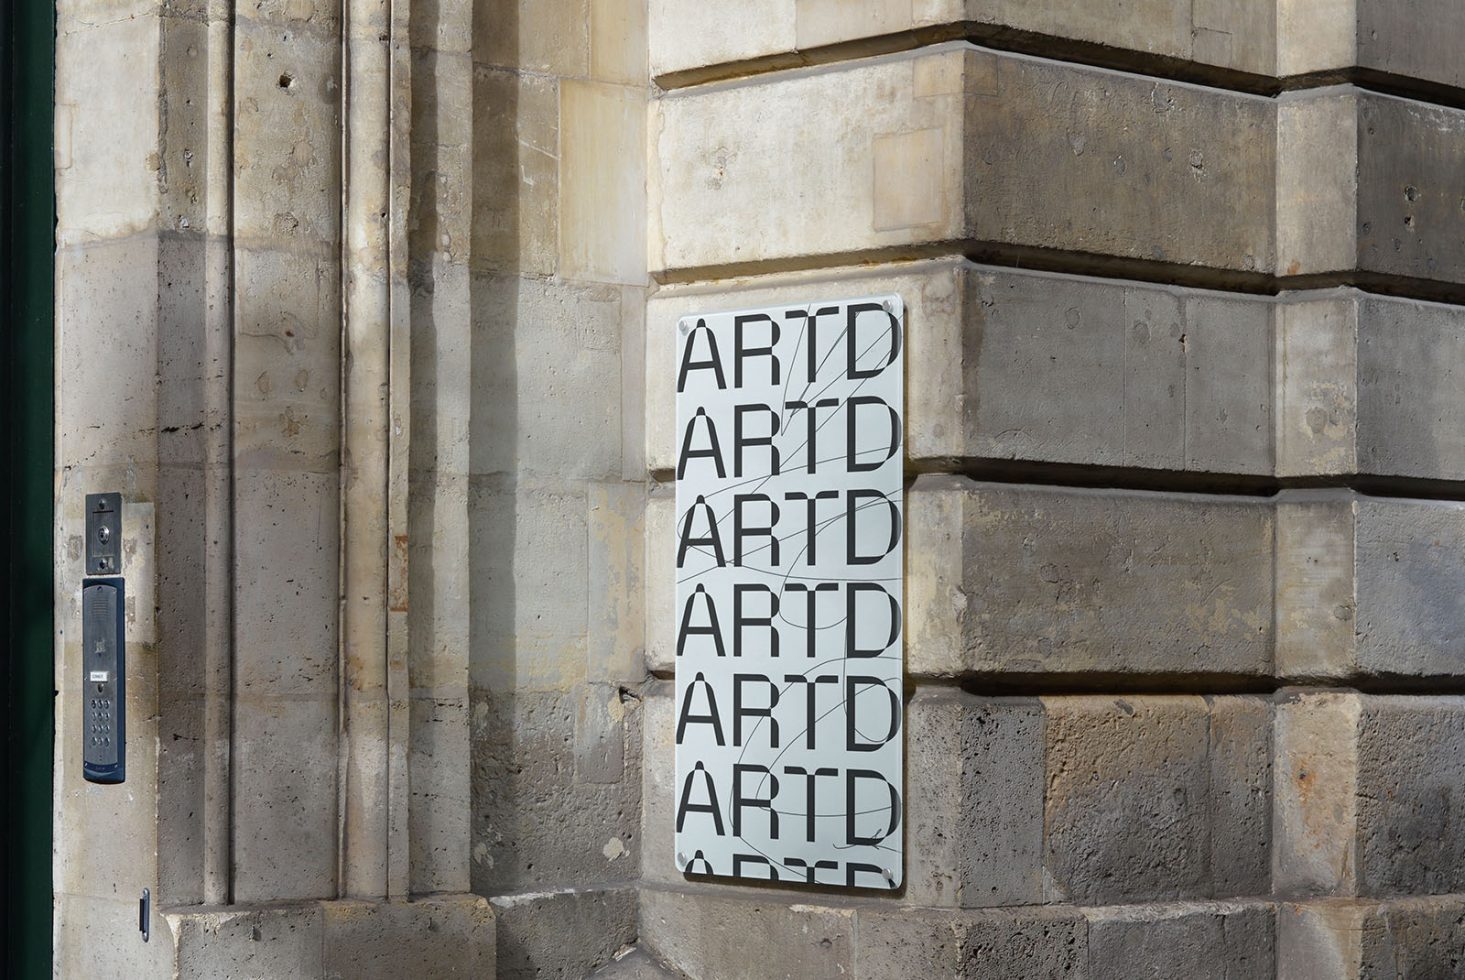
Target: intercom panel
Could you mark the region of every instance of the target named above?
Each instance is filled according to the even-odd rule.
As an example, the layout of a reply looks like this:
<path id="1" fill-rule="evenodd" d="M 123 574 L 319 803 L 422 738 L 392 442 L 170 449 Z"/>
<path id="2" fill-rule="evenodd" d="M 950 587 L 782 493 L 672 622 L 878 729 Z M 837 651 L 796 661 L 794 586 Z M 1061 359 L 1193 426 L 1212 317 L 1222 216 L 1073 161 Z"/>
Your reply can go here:
<path id="1" fill-rule="evenodd" d="M 125 687 L 124 584 L 121 578 L 84 579 L 82 600 L 83 620 L 82 694 L 83 773 L 85 780 L 100 783 L 122 783 L 125 779 Z"/>

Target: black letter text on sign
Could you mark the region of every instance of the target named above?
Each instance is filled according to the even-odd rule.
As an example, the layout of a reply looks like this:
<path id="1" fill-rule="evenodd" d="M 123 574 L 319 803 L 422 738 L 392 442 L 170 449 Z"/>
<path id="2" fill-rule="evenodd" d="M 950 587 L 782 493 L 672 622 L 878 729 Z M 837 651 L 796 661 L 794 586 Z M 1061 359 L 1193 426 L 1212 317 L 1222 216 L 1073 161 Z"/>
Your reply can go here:
<path id="1" fill-rule="evenodd" d="M 678 325 L 676 374 L 678 429 L 676 553 L 676 856 L 684 873 L 882 889 L 897 889 L 903 880 L 903 397 L 904 307 L 898 296 L 685 317 Z"/>

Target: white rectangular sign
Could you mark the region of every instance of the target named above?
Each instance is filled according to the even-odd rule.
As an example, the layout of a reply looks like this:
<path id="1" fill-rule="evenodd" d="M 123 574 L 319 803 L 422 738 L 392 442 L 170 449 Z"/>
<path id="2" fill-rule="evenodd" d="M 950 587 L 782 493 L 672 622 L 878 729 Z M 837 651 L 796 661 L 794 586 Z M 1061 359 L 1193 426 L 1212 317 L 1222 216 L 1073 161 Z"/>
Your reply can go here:
<path id="1" fill-rule="evenodd" d="M 678 324 L 676 376 L 678 427 L 676 556 L 676 866 L 686 873 L 882 889 L 898 888 L 903 880 L 903 303 L 898 295 L 685 317 Z"/>

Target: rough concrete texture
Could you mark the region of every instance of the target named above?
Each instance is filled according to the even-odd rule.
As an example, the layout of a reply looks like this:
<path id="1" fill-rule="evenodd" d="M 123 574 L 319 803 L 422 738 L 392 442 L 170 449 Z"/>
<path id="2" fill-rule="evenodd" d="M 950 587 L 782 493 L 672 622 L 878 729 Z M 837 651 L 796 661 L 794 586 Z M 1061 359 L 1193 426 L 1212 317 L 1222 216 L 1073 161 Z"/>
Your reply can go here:
<path id="1" fill-rule="evenodd" d="M 1272 305 L 1265 298 L 979 266 L 959 258 L 780 275 L 747 280 L 734 289 L 704 284 L 662 287 L 647 304 L 647 455 L 651 470 L 672 470 L 676 448 L 673 402 L 675 324 L 682 315 L 807 301 L 812 298 L 899 293 L 906 302 L 907 458 L 917 466 L 940 466 L 951 459 L 1059 463 L 1108 468 L 1152 468 L 1207 473 L 1270 475 L 1272 466 Z"/>
<path id="2" fill-rule="evenodd" d="M 615 955 L 637 940 L 637 893 L 634 887 L 604 887 L 592 889 L 536 892 L 532 891 L 492 898 L 497 931 L 497 973 L 498 980 L 580 980 L 613 961 Z"/>
<path id="3" fill-rule="evenodd" d="M 1465 355 L 1465 315 L 1455 306 L 1340 289 L 1289 293 L 1278 299 L 982 266 L 955 258 L 755 277 L 735 283 L 664 286 L 648 301 L 646 355 L 646 455 L 653 472 L 674 468 L 674 335 L 678 318 L 695 313 L 765 307 L 823 297 L 899 293 L 906 300 L 907 358 L 906 454 L 913 466 L 944 469 L 957 459 L 980 465 L 1055 463 L 1107 469 L 1145 469 L 1252 477 L 1312 478 L 1353 475 L 1450 481 L 1465 477 L 1465 395 L 1451 379 Z"/>
<path id="4" fill-rule="evenodd" d="M 493 895 L 635 878 L 639 849 L 641 714 L 638 698 L 607 686 L 589 686 L 572 693 L 519 693 L 499 696 L 476 688 L 472 695 L 473 797 L 473 886 L 478 893 Z"/>
<path id="5" fill-rule="evenodd" d="M 1159 0 L 1120 5 L 1097 5 L 1079 0 L 1037 4 L 1014 0 L 924 0 L 911 4 L 887 0 L 759 0 L 716 15 L 696 0 L 652 0 L 650 7 L 651 71 L 665 83 L 685 84 L 702 76 L 734 73 L 738 61 L 771 68 L 848 56 L 848 52 L 818 50 L 823 46 L 890 47 L 918 44 L 913 32 L 962 33 L 1003 43 L 1022 42 L 1058 53 L 1072 52 L 1080 58 L 1151 68 L 1155 73 L 1224 71 L 1275 77 L 1344 72 L 1355 67 L 1419 82 L 1458 86 L 1465 79 L 1447 39 L 1465 31 L 1465 16 L 1451 0 L 1427 0 L 1404 6 L 1388 0 Z"/>
<path id="6" fill-rule="evenodd" d="M 1277 561 L 1276 650 L 1278 675 L 1300 681 L 1375 676 L 1420 681 L 1453 674 L 1460 667 L 1461 639 L 1454 626 L 1459 614 L 1459 582 L 1465 579 L 1465 565 L 1459 560 L 1460 542 L 1465 533 L 1465 507 L 1456 502 L 1366 497 L 1346 491 L 1291 491 L 1277 497 Z"/>
<path id="7" fill-rule="evenodd" d="M 1465 746 L 1465 702 L 1461 698 L 1300 692 L 1277 707 L 1273 878 L 1278 894 L 1382 897 L 1465 892 L 1464 855 L 1456 835 L 1447 830 L 1462 821 L 1458 790 L 1462 776 L 1462 750 Z"/>
<path id="8" fill-rule="evenodd" d="M 1231 0 L 1194 5 L 1176 0 L 1153 0 L 1117 7 L 1099 7 L 1076 0 L 1037 5 L 1016 0 L 925 0 L 912 4 L 882 0 L 766 0 L 741 7 L 735 17 L 717 16 L 693 0 L 653 0 L 651 7 L 651 71 L 656 76 L 704 69 L 729 62 L 759 59 L 773 65 L 789 65 L 820 58 L 819 47 L 921 30 L 967 31 L 975 36 L 1003 36 L 1010 32 L 1052 35 L 1051 48 L 1062 50 L 1066 42 L 1079 42 L 1110 49 L 1128 49 L 1131 58 L 1177 59 L 1257 74 L 1276 73 L 1275 0 Z M 1107 57 L 1125 60 L 1119 52 L 1110 50 Z"/>
<path id="9" fill-rule="evenodd" d="M 1459 240 L 1465 221 L 1456 192 L 1460 147 L 1465 144 L 1465 111 L 1345 87 L 1291 93 L 1280 102 L 1277 123 L 1278 183 L 1277 190 L 1278 274 L 1288 276 L 1357 270 L 1366 277 L 1389 276 L 1431 282 L 1460 283 L 1462 263 Z"/>
<path id="10" fill-rule="evenodd" d="M 675 969 L 697 980 L 751 978 L 890 980 L 897 977 L 969 980 L 1130 980 L 1141 977 L 1198 977 L 1207 980 L 1262 980 L 1273 977 L 1274 918 L 1272 905 L 1262 902 L 1178 903 L 1095 908 L 1058 907 L 957 911 L 926 908 L 895 908 L 880 902 L 855 902 L 836 894 L 809 896 L 791 907 L 787 894 L 673 892 L 647 886 L 641 893 L 642 942 Z"/>
<path id="11" fill-rule="evenodd" d="M 1096 697 L 1043 698 L 1046 722 L 1045 745 L 1044 892 L 1046 900 L 1093 904 L 1266 894 L 1270 805 L 1269 706 L 1249 698 L 1177 696 L 1114 698 Z"/>
<path id="12" fill-rule="evenodd" d="M 977 908 L 1048 903 L 1103 904 L 1266 895 L 1270 889 L 1272 774 L 1271 701 L 1258 696 L 1181 696 L 985 698 L 953 690 L 919 688 L 907 707 L 906 905 Z M 687 885 L 670 854 L 675 796 L 672 750 L 673 708 L 669 685 L 661 684 L 647 699 L 642 872 L 646 883 L 671 888 Z M 700 885 L 711 894 L 737 894 L 738 888 Z"/>
<path id="13" fill-rule="evenodd" d="M 792 72 L 760 84 L 730 83 L 669 94 L 656 103 L 652 125 L 656 164 L 651 191 L 650 263 L 655 271 L 785 262 L 810 256 L 880 250 L 897 255 L 937 242 L 957 240 L 1192 265 L 1236 273 L 1270 272 L 1274 262 L 1270 199 L 1252 190 L 1273 185 L 1275 112 L 1269 100 L 994 52 L 955 43 L 833 67 Z M 1054 184 L 1107 200 L 1107 207 L 1076 210 L 1049 191 Z M 819 213 L 821 222 L 764 224 L 763 215 Z M 825 161 L 818 169 L 789 168 L 783 161 L 805 158 Z M 756 225 L 764 231 L 754 242 L 741 230 Z M 1211 231 L 1202 238 L 1190 233 L 1199 221 Z"/>
<path id="14" fill-rule="evenodd" d="M 153 943 L 171 943 L 178 977 L 255 978 L 319 977 L 323 980 L 384 980 L 406 976 L 479 977 L 494 971 L 494 915 L 485 899 L 474 897 L 454 897 L 402 903 L 330 902 L 279 905 L 254 909 L 224 908 L 181 908 L 162 914 L 168 933 L 154 936 Z M 433 943 L 420 942 L 423 935 L 433 936 Z"/>
<path id="15" fill-rule="evenodd" d="M 596 971 L 592 976 L 598 980 L 676 980 L 680 975 L 671 970 L 646 952 L 644 948 L 637 946 L 621 951 L 610 963 Z"/>
<path id="16" fill-rule="evenodd" d="M 933 476 L 920 478 L 907 497 L 908 547 L 907 624 L 908 664 L 914 673 L 946 676 L 967 673 L 1064 674 L 1093 673 L 1134 674 L 1200 673 L 1260 676 L 1270 673 L 1272 511 L 1258 498 L 1078 490 L 974 483 L 959 477 Z"/>
<path id="17" fill-rule="evenodd" d="M 1068 679 L 1207 676 L 1237 681 L 1275 676 L 1292 681 L 1377 677 L 1416 684 L 1460 672 L 1457 601 L 1465 579 L 1457 541 L 1465 532 L 1465 508 L 1453 502 L 1363 496 L 1349 491 L 1287 491 L 1273 497 L 1076 489 L 973 482 L 961 476 L 919 476 L 907 494 L 907 670 L 916 677 L 1056 677 Z M 674 672 L 674 608 L 669 539 L 674 523 L 671 485 L 652 490 L 646 514 L 648 668 Z"/>
<path id="18" fill-rule="evenodd" d="M 1425 980 L 1459 976 L 1465 965 L 1465 901 L 1456 895 L 1437 898 L 1401 898 L 1383 902 L 1341 899 L 1279 905 L 1277 927 L 1277 980 Z"/>
<path id="19" fill-rule="evenodd" d="M 644 370 L 646 43 L 644 3 L 634 0 L 598 3 L 491 0 L 453 6 L 472 19 L 468 36 L 438 35 L 437 46 L 471 60 L 471 84 L 459 93 L 471 111 L 463 193 L 472 203 L 446 200 L 446 214 L 472 213 L 469 248 L 454 254 L 471 269 L 461 299 L 443 322 L 471 321 L 466 384 L 466 561 L 446 573 L 467 583 L 472 888 L 500 906 L 500 977 L 583 977 L 635 939 L 633 895 L 621 886 L 637 877 L 640 859 L 641 717 L 639 686 L 645 681 L 643 612 L 644 484 L 641 377 Z"/>

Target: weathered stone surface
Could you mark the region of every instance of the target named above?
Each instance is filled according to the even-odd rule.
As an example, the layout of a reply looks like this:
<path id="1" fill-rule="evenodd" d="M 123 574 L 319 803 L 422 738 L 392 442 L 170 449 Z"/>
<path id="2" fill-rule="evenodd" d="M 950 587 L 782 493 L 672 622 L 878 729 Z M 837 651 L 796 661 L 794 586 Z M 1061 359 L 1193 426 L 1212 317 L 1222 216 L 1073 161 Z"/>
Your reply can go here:
<path id="1" fill-rule="evenodd" d="M 917 674 L 1006 673 L 1208 673 L 1259 676 L 1270 673 L 1272 514 L 1265 502 L 1256 498 L 1061 489 L 973 483 L 960 477 L 921 477 L 908 495 L 907 647 L 909 668 Z"/>
<path id="2" fill-rule="evenodd" d="M 612 960 L 616 953 L 637 940 L 637 890 L 627 887 L 603 887 L 582 889 L 532 892 L 497 896 L 491 900 L 497 929 L 496 949 L 497 977 L 501 980 L 575 980 L 586 977 Z"/>
<path id="3" fill-rule="evenodd" d="M 1283 477 L 1369 476 L 1460 480 L 1465 474 L 1465 391 L 1450 379 L 1465 355 L 1465 313 L 1457 306 L 1369 294 L 1350 289 L 1288 293 L 1279 300 L 984 267 L 955 259 L 754 278 L 730 288 L 702 284 L 664 287 L 648 303 L 646 431 L 648 466 L 669 471 L 676 465 L 674 331 L 680 317 L 704 312 L 763 307 L 838 295 L 899 293 L 907 306 L 907 457 L 929 468 L 955 458 Z"/>
<path id="4" fill-rule="evenodd" d="M 1320 693 L 1300 693 L 1278 706 L 1274 883 L 1280 894 L 1382 897 L 1455 893 L 1465 890 L 1465 853 L 1456 835 L 1446 830 L 1463 819 L 1457 789 L 1465 773 L 1465 699 L 1452 696 L 1424 697 Z"/>
<path id="5" fill-rule="evenodd" d="M 1346 491 L 1293 491 L 1277 497 L 1277 671 L 1280 676 L 1300 680 L 1378 676 L 1419 679 L 1456 674 L 1465 662 L 1465 644 L 1455 627 L 1460 615 L 1460 585 L 1465 582 L 1465 562 L 1459 557 L 1465 540 L 1465 505 L 1455 502 L 1366 497 Z"/>
<path id="6" fill-rule="evenodd" d="M 1376 896 L 1465 893 L 1465 840 L 1455 830 L 1465 818 L 1461 786 L 1465 784 L 1465 698 L 1364 696 L 1357 737 L 1358 894 Z"/>
<path id="7" fill-rule="evenodd" d="M 1359 695 L 1343 692 L 1304 693 L 1283 700 L 1276 708 L 1275 756 L 1273 885 L 1279 894 L 1353 894 L 1358 864 L 1357 826 L 1359 781 L 1357 736 L 1361 710 Z"/>
<path id="8" fill-rule="evenodd" d="M 633 879 L 639 860 L 641 718 L 638 701 L 607 686 L 566 693 L 519 691 L 499 694 L 475 688 L 472 698 L 473 885 L 476 892 L 485 894 Z"/>
<path id="9" fill-rule="evenodd" d="M 1406 476 L 1458 481 L 1465 478 L 1465 387 L 1455 382 L 1457 366 L 1465 357 L 1465 307 L 1358 294 L 1358 310 L 1358 471 L 1381 476 Z"/>
<path id="10" fill-rule="evenodd" d="M 1239 753 L 1223 741 L 1213 750 L 1210 719 L 1218 711 L 1199 696 L 1151 696 L 1130 698 L 1072 697 L 1042 699 L 1046 718 L 1045 896 L 1048 900 L 1092 904 L 1258 894 L 1267 890 L 1266 848 L 1253 845 L 1236 852 L 1226 850 L 1240 827 L 1264 825 L 1269 802 L 1266 753 L 1254 751 Z M 1245 699 L 1220 699 L 1224 720 L 1233 722 Z M 1259 703 L 1251 712 L 1264 726 L 1269 712 Z"/>
<path id="11" fill-rule="evenodd" d="M 402 902 L 324 902 L 323 977 L 327 980 L 386 980 L 408 976 L 435 977 L 483 977 L 495 973 L 495 918 L 488 901 L 476 895 Z"/>
<path id="12" fill-rule="evenodd" d="M 1277 935 L 1277 980 L 1426 980 L 1458 976 L 1465 961 L 1465 901 L 1455 895 L 1439 898 L 1401 898 L 1383 902 L 1339 899 L 1282 905 L 1279 909 Z"/>
<path id="13" fill-rule="evenodd" d="M 1037 5 L 1016 0 L 923 0 L 917 4 L 875 0 L 768 0 L 715 14 L 705 6 L 688 0 L 653 0 L 651 5 L 652 73 L 661 75 L 756 58 L 775 64 L 792 64 L 810 58 L 809 49 L 915 30 L 945 27 L 984 36 L 1012 31 L 1051 35 L 1056 50 L 1069 40 L 1131 51 L 1134 59 L 1153 55 L 1260 74 L 1275 73 L 1274 0 L 1206 0 L 1194 5 L 1176 0 L 1148 0 L 1121 7 L 1098 7 L 1075 0 Z"/>
<path id="14" fill-rule="evenodd" d="M 1462 282 L 1461 232 L 1465 230 L 1465 214 L 1459 207 L 1460 156 L 1465 143 L 1465 111 L 1346 87 L 1300 92 L 1284 98 L 1279 105 L 1277 127 L 1278 186 L 1277 190 L 1278 272 L 1285 276 L 1356 271 L 1371 275 L 1450 283 Z"/>
<path id="15" fill-rule="evenodd" d="M 592 975 L 595 980 L 678 980 L 678 975 L 660 963 L 643 948 L 638 946 L 618 954 L 612 962 L 601 968 Z"/>
<path id="16" fill-rule="evenodd" d="M 473 315 L 472 357 L 473 421 L 470 437 L 470 472 L 475 474 L 510 473 L 542 475 L 542 482 L 568 489 L 577 480 L 618 479 L 621 472 L 621 343 L 624 312 L 641 294 L 616 285 L 533 280 L 511 276 L 475 275 L 470 286 Z"/>
<path id="17" fill-rule="evenodd" d="M 1465 31 L 1465 17 L 1451 0 L 1426 0 L 1403 6 L 1387 0 L 1148 0 L 1122 6 L 1096 5 L 1078 0 L 1036 4 L 1015 0 L 925 0 L 912 4 L 880 0 L 765 0 L 716 13 L 694 0 L 652 0 L 650 12 L 652 74 L 682 80 L 736 71 L 729 63 L 753 60 L 772 68 L 822 59 L 818 46 L 849 42 L 906 47 L 916 40 L 889 38 L 902 32 L 936 29 L 1003 41 L 1015 32 L 1045 37 L 1041 47 L 1061 53 L 1078 44 L 1094 45 L 1079 56 L 1141 66 L 1154 65 L 1158 74 L 1168 74 L 1185 61 L 1196 71 L 1219 69 L 1275 77 L 1344 72 L 1353 68 L 1457 87 L 1465 79 L 1447 39 Z"/>
<path id="18" fill-rule="evenodd" d="M 1128 980 L 1143 977 L 1207 980 L 1270 980 L 1274 979 L 1275 919 L 1273 908 L 1267 904 L 1218 903 L 1214 904 L 1185 904 L 1165 907 L 1139 906 L 1083 910 L 1088 924 L 1088 980 Z"/>
<path id="19" fill-rule="evenodd" d="M 989 912 L 970 920 L 963 948 L 967 974 L 973 980 L 998 980 L 1005 977 L 1034 976 L 1052 977 L 1056 980 L 1084 980 L 1087 976 L 1087 922 L 1073 909 L 1048 909 Z"/>
<path id="20" fill-rule="evenodd" d="M 1207 266 L 1232 272 L 1268 272 L 1274 264 L 1270 195 L 1253 191 L 1273 184 L 1275 110 L 1269 100 L 990 52 L 955 43 L 824 70 L 797 72 L 755 84 L 718 85 L 670 94 L 656 104 L 652 126 L 657 166 L 651 197 L 651 266 L 667 270 L 781 261 L 875 249 L 897 252 L 952 239 Z M 1075 210 L 1072 195 L 1102 196 L 1107 207 Z M 818 214 L 820 221 L 769 220 L 770 215 Z M 789 168 L 787 160 L 820 159 L 819 168 Z M 1198 221 L 1211 231 L 1202 238 L 1192 233 Z M 762 231 L 755 241 L 744 232 L 752 226 Z"/>
<path id="21" fill-rule="evenodd" d="M 1036 904 L 1041 896 L 1044 775 L 1043 741 L 1044 715 L 1038 699 L 985 699 L 943 689 L 919 690 L 907 706 L 906 898 L 919 905 L 971 907 Z"/>
<path id="22" fill-rule="evenodd" d="M 854 973 L 856 918 L 854 909 L 802 904 L 790 908 L 788 895 L 722 895 L 669 891 L 648 884 L 640 889 L 640 939 L 661 961 L 691 977 L 725 980 L 819 980 L 849 977 Z"/>
<path id="23" fill-rule="evenodd" d="M 675 325 L 682 316 L 852 295 L 900 294 L 906 304 L 907 458 L 929 466 L 955 458 L 1264 475 L 1272 472 L 1272 304 L 1264 298 L 984 267 L 956 258 L 905 264 L 759 277 L 729 288 L 702 284 L 664 287 L 647 303 L 647 454 L 651 470 L 674 469 L 679 434 L 674 431 Z"/>
<path id="24" fill-rule="evenodd" d="M 1453 86 L 1465 84 L 1465 74 L 1450 39 L 1465 33 L 1465 9 L 1450 0 L 1418 0 L 1405 6 L 1385 0 L 1357 0 L 1357 64 L 1371 70 Z"/>

